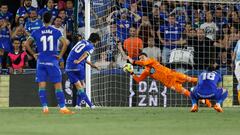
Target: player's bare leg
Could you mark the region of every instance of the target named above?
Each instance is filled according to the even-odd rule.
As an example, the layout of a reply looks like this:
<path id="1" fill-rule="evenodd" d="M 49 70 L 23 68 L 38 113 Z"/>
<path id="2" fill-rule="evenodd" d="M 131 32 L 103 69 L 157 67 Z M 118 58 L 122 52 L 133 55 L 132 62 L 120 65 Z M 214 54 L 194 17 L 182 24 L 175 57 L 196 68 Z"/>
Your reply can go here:
<path id="1" fill-rule="evenodd" d="M 49 112 L 48 106 L 47 103 L 46 88 L 46 82 L 39 82 L 38 85 L 39 85 L 39 89 L 38 94 L 39 92 L 40 101 L 42 105 L 43 109 L 42 111 L 44 114 L 48 114 Z"/>
<path id="2" fill-rule="evenodd" d="M 54 84 L 56 96 L 58 101 L 58 104 L 60 108 L 60 111 L 59 112 L 63 114 L 74 114 L 74 112 L 70 111 L 65 105 L 65 96 L 62 90 L 62 86 L 61 82 L 57 83 Z"/>

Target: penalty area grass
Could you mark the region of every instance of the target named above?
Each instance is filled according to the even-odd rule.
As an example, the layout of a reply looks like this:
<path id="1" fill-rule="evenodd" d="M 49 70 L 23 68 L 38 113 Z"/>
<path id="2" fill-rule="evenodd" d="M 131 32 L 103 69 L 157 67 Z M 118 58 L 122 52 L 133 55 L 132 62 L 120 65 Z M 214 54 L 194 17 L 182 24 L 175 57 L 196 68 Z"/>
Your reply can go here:
<path id="1" fill-rule="evenodd" d="M 77 113 L 73 115 L 64 115 L 59 113 L 57 108 L 50 108 L 50 113 L 46 115 L 41 113 L 41 108 L 0 108 L 0 135 L 74 135 L 145 135 L 217 135 L 239 135 L 240 115 L 240 108 L 224 108 L 224 113 L 218 113 L 211 108 L 200 108 L 199 112 L 195 113 L 190 113 L 188 108 L 162 108 L 158 107 L 150 108 L 142 108 L 108 107 L 92 109 L 86 108 L 79 110 L 70 109 Z"/>

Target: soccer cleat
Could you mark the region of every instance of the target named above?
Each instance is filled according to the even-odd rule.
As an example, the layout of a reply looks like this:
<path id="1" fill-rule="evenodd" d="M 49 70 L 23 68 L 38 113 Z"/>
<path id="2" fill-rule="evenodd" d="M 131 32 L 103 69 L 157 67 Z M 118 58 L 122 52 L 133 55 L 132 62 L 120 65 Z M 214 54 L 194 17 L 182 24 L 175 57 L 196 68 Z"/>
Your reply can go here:
<path id="1" fill-rule="evenodd" d="M 190 111 L 193 112 L 198 112 L 198 105 L 196 104 L 194 105 L 193 105 Z"/>
<path id="2" fill-rule="evenodd" d="M 48 114 L 49 112 L 49 111 L 48 107 L 44 107 L 42 112 L 45 114 Z"/>
<path id="3" fill-rule="evenodd" d="M 205 99 L 205 105 L 206 103 L 207 107 L 211 108 L 209 107 L 212 107 L 212 105 L 210 101 L 211 100 Z"/>
<path id="4" fill-rule="evenodd" d="M 223 110 L 220 105 L 214 105 L 214 109 L 218 112 L 223 112 Z"/>
<path id="5" fill-rule="evenodd" d="M 94 105 L 89 108 L 94 109 L 97 107 Z"/>
<path id="6" fill-rule="evenodd" d="M 77 105 L 76 104 L 75 109 L 80 110 L 82 109 L 82 107 Z"/>
<path id="7" fill-rule="evenodd" d="M 62 114 L 75 114 L 75 112 L 73 112 L 66 108 L 61 108 L 59 112 Z"/>

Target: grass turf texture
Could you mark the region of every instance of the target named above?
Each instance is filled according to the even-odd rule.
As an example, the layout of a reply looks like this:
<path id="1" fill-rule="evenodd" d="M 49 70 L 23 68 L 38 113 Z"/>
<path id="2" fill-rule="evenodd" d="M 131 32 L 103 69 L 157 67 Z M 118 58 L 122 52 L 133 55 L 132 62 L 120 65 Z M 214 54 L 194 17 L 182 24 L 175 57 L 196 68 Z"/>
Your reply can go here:
<path id="1" fill-rule="evenodd" d="M 50 114 L 46 115 L 41 113 L 41 108 L 0 108 L 0 135 L 74 135 L 126 135 L 191 135 L 239 135 L 240 115 L 240 108 L 224 108 L 225 113 L 218 113 L 209 108 L 200 108 L 199 113 L 190 113 L 188 108 L 99 108 L 92 110 L 85 108 L 72 115 L 63 115 L 58 113 L 58 109 L 54 108 L 50 108 Z"/>

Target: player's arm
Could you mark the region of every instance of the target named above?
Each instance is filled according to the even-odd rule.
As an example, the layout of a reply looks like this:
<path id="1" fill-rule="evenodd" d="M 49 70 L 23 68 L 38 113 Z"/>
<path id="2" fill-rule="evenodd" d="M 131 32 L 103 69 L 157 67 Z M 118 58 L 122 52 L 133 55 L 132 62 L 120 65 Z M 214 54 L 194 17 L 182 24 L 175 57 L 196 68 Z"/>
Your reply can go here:
<path id="1" fill-rule="evenodd" d="M 86 50 L 81 57 L 79 59 L 75 60 L 74 61 L 75 64 L 79 64 L 81 62 L 89 56 L 89 54 Z"/>
<path id="2" fill-rule="evenodd" d="M 133 79 L 138 83 L 146 78 L 147 78 L 147 77 L 150 73 L 149 69 L 144 69 L 144 70 L 139 76 L 134 74 L 134 72 L 130 73 L 133 75 Z"/>
<path id="3" fill-rule="evenodd" d="M 128 59 L 130 63 L 134 65 L 134 64 L 142 66 L 146 66 L 153 63 L 153 60 L 149 59 L 142 61 L 141 59 L 140 61 L 138 60 L 134 61 L 132 58 L 128 57 L 127 59 Z"/>
<path id="4" fill-rule="evenodd" d="M 29 37 L 26 41 L 24 46 L 25 46 L 26 49 L 30 54 L 31 55 L 37 60 L 37 55 L 32 49 L 30 46 L 32 45 L 34 41 L 32 37 Z"/>
<path id="5" fill-rule="evenodd" d="M 87 64 L 91 66 L 91 67 L 96 69 L 99 70 L 100 70 L 100 68 L 96 66 L 96 65 L 89 61 L 86 61 Z"/>
<path id="6" fill-rule="evenodd" d="M 58 40 L 61 42 L 62 46 L 61 50 L 58 56 L 58 59 L 61 59 L 66 51 L 68 46 L 67 39 L 63 37 L 62 37 Z"/>

